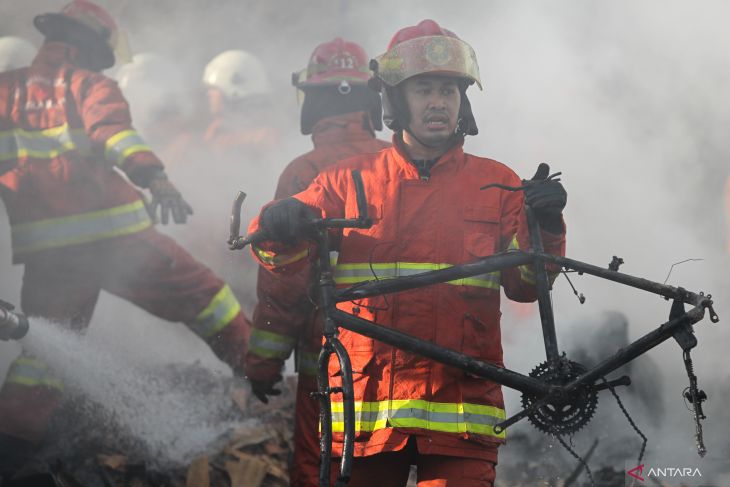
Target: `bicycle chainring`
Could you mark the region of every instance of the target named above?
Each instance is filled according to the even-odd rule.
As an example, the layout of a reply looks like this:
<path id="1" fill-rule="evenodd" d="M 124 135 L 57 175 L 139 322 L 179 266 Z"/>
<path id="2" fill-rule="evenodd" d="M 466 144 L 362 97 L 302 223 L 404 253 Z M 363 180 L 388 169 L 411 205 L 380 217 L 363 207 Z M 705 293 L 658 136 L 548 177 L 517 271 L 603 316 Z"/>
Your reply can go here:
<path id="1" fill-rule="evenodd" d="M 577 389 L 569 395 L 562 396 L 538 408 L 527 419 L 538 429 L 549 434 L 562 435 L 575 433 L 583 427 L 591 420 L 598 403 L 598 392 L 591 388 L 582 387 Z M 587 371 L 583 365 L 561 357 L 556 366 L 552 369 L 546 361 L 538 365 L 530 372 L 529 376 L 535 378 L 552 385 L 566 385 Z M 522 393 L 522 405 L 526 410 L 542 399 L 527 393 Z"/>

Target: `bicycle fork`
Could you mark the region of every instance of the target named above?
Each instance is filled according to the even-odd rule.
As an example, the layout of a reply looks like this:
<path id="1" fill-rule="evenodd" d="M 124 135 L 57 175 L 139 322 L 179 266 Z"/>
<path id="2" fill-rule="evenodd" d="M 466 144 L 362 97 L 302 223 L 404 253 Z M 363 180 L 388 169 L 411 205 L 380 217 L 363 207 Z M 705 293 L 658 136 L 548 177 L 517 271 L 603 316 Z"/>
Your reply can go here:
<path id="1" fill-rule="evenodd" d="M 335 306 L 334 295 L 335 284 L 329 259 L 329 246 L 327 242 L 326 229 L 320 229 L 321 234 L 319 239 L 320 265 L 320 302 L 323 308 L 324 320 L 324 343 L 319 355 L 317 380 L 318 384 L 317 394 L 320 405 L 320 425 L 321 429 L 319 487 L 330 487 L 330 471 L 332 451 L 333 423 L 333 415 L 331 399 L 332 394 L 342 393 L 342 410 L 335 411 L 336 423 L 342 424 L 344 436 L 340 470 L 335 483 L 336 487 L 346 486 L 350 479 L 353 459 L 355 428 L 355 411 L 352 369 L 349 356 L 345 348 L 337 337 L 337 327 L 328 310 Z M 329 387 L 329 361 L 332 354 L 336 355 L 341 375 L 341 387 Z"/>
<path id="2" fill-rule="evenodd" d="M 319 481 L 320 487 L 330 487 L 330 472 L 332 448 L 333 422 L 332 404 L 330 398 L 331 394 L 341 393 L 343 398 L 342 405 L 342 411 L 335 411 L 333 416 L 337 418 L 337 424 L 342 420 L 344 434 L 343 449 L 339 473 L 334 486 L 338 487 L 345 486 L 349 481 L 351 474 L 354 449 L 355 421 L 355 415 L 353 385 L 350 359 L 344 347 L 336 337 L 328 337 L 320 353 L 318 363 L 318 397 L 320 404 L 320 423 L 321 427 L 320 454 L 321 459 Z M 331 354 L 337 355 L 341 372 L 342 387 L 329 387 L 328 366 Z"/>

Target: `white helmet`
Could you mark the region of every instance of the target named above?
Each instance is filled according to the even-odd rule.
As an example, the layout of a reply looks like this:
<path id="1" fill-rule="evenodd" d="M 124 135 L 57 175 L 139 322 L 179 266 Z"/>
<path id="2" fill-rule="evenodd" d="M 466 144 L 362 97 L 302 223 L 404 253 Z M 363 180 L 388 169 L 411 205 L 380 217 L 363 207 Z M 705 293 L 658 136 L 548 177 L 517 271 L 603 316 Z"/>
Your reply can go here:
<path id="1" fill-rule="evenodd" d="M 23 38 L 12 36 L 0 37 L 0 72 L 7 71 L 30 65 L 37 52 L 37 48 L 31 43 Z"/>
<path id="2" fill-rule="evenodd" d="M 156 53 L 149 52 L 134 55 L 131 62 L 122 65 L 114 72 L 113 76 L 129 103 L 133 122 L 143 133 L 147 127 L 156 122 L 163 113 L 182 115 L 188 115 L 184 112 L 190 104 L 187 98 L 188 93 L 184 84 L 185 78 L 177 65 L 167 58 Z"/>
<path id="3" fill-rule="evenodd" d="M 203 81 L 205 85 L 219 89 L 228 100 L 238 100 L 253 95 L 262 95 L 272 93 L 268 78 L 263 65 L 257 57 L 248 52 L 241 50 L 230 50 L 222 53 L 213 58 L 205 67 Z"/>

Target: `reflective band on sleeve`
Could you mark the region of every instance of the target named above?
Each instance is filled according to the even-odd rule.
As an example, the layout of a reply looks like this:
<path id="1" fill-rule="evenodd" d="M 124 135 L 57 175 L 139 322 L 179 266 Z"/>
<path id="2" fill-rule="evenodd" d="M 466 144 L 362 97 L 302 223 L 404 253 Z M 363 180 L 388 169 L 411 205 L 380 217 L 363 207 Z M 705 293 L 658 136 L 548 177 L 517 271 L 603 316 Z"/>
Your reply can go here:
<path id="1" fill-rule="evenodd" d="M 31 131 L 18 128 L 12 130 L 0 132 L 0 162 L 10 160 L 22 159 L 30 157 L 40 159 L 50 159 L 68 151 L 77 150 L 83 154 L 90 154 L 90 142 L 83 129 L 70 129 L 67 123 L 59 126 L 42 130 Z"/>
<path id="2" fill-rule="evenodd" d="M 139 200 L 131 203 L 107 209 L 65 217 L 42 220 L 11 226 L 13 252 L 15 256 L 66 246 L 96 241 L 118 236 L 136 233 L 150 227 L 152 223 L 143 202 Z"/>
<path id="3" fill-rule="evenodd" d="M 355 432 L 371 432 L 387 428 L 417 428 L 432 431 L 452 433 L 470 433 L 504 439 L 505 433 L 496 434 L 493 430 L 493 426 L 507 418 L 504 410 L 493 406 L 464 403 L 440 403 L 421 400 L 388 400 L 376 402 L 355 401 Z M 333 432 L 344 432 L 344 423 L 343 402 L 332 402 Z"/>
<path id="4" fill-rule="evenodd" d="M 424 272 L 450 268 L 453 264 L 435 263 L 424 263 L 396 262 L 394 263 L 346 263 L 348 264 L 338 263 L 334 273 L 336 284 L 354 284 L 370 280 L 383 279 L 416 275 Z M 478 287 L 499 290 L 500 280 L 501 275 L 499 271 L 450 281 L 446 284 Z"/>
<path id="5" fill-rule="evenodd" d="M 315 352 L 299 351 L 298 358 L 297 369 L 299 373 L 311 376 L 316 376 L 318 372 L 318 362 L 319 354 Z"/>
<path id="6" fill-rule="evenodd" d="M 309 256 L 309 249 L 307 248 L 299 252 L 292 254 L 275 254 L 272 252 L 263 250 L 252 244 L 252 248 L 258 258 L 265 264 L 276 267 L 291 264 Z"/>
<path id="7" fill-rule="evenodd" d="M 518 267 L 520 274 L 521 280 L 531 285 L 535 285 L 536 283 L 535 275 L 531 264 L 527 264 Z M 507 250 L 518 250 L 520 249 L 516 234 L 515 234 Z M 550 283 L 554 282 L 559 273 L 560 272 L 549 272 L 548 276 Z"/>
<path id="8" fill-rule="evenodd" d="M 63 385 L 61 381 L 52 374 L 47 365 L 37 359 L 21 356 L 13 362 L 6 377 L 6 383 L 11 383 L 23 385 L 31 387 L 38 386 L 44 386 L 54 388 L 63 391 Z"/>
<path id="9" fill-rule="evenodd" d="M 133 154 L 141 152 L 151 152 L 150 148 L 135 130 L 124 130 L 111 137 L 106 141 L 105 148 L 105 158 L 109 163 L 117 165 L 122 165 L 125 160 Z"/>
<path id="10" fill-rule="evenodd" d="M 251 352 L 261 357 L 266 358 L 286 360 L 289 356 L 294 347 L 297 340 L 295 337 L 254 328 L 251 333 L 249 348 Z"/>
<path id="11" fill-rule="evenodd" d="M 195 323 L 190 327 L 195 333 L 204 338 L 210 338 L 218 333 L 235 318 L 236 315 L 240 312 L 241 308 L 239 303 L 229 286 L 226 284 L 221 289 L 213 298 L 206 308 L 196 317 Z"/>

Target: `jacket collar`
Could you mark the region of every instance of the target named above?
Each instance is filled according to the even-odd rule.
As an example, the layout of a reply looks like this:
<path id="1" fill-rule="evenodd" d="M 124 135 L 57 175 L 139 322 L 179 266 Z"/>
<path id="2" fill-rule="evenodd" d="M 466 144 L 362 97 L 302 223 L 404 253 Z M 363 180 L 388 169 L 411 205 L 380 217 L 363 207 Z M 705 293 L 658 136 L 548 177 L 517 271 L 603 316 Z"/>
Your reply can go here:
<path id="1" fill-rule="evenodd" d="M 412 173 L 418 179 L 418 171 L 412 162 L 405 148 L 401 133 L 394 133 L 392 139 L 392 153 L 396 162 L 404 168 L 410 174 Z M 464 150 L 463 152 L 464 137 L 459 137 L 455 144 L 445 153 L 441 156 L 431 169 L 432 173 L 435 168 L 450 165 L 463 160 Z"/>
<path id="2" fill-rule="evenodd" d="M 314 126 L 312 132 L 312 138 L 315 148 L 325 145 L 339 144 L 343 143 L 361 141 L 375 138 L 375 134 L 371 127 L 370 121 L 366 112 L 360 111 L 324 118 L 318 121 Z"/>

